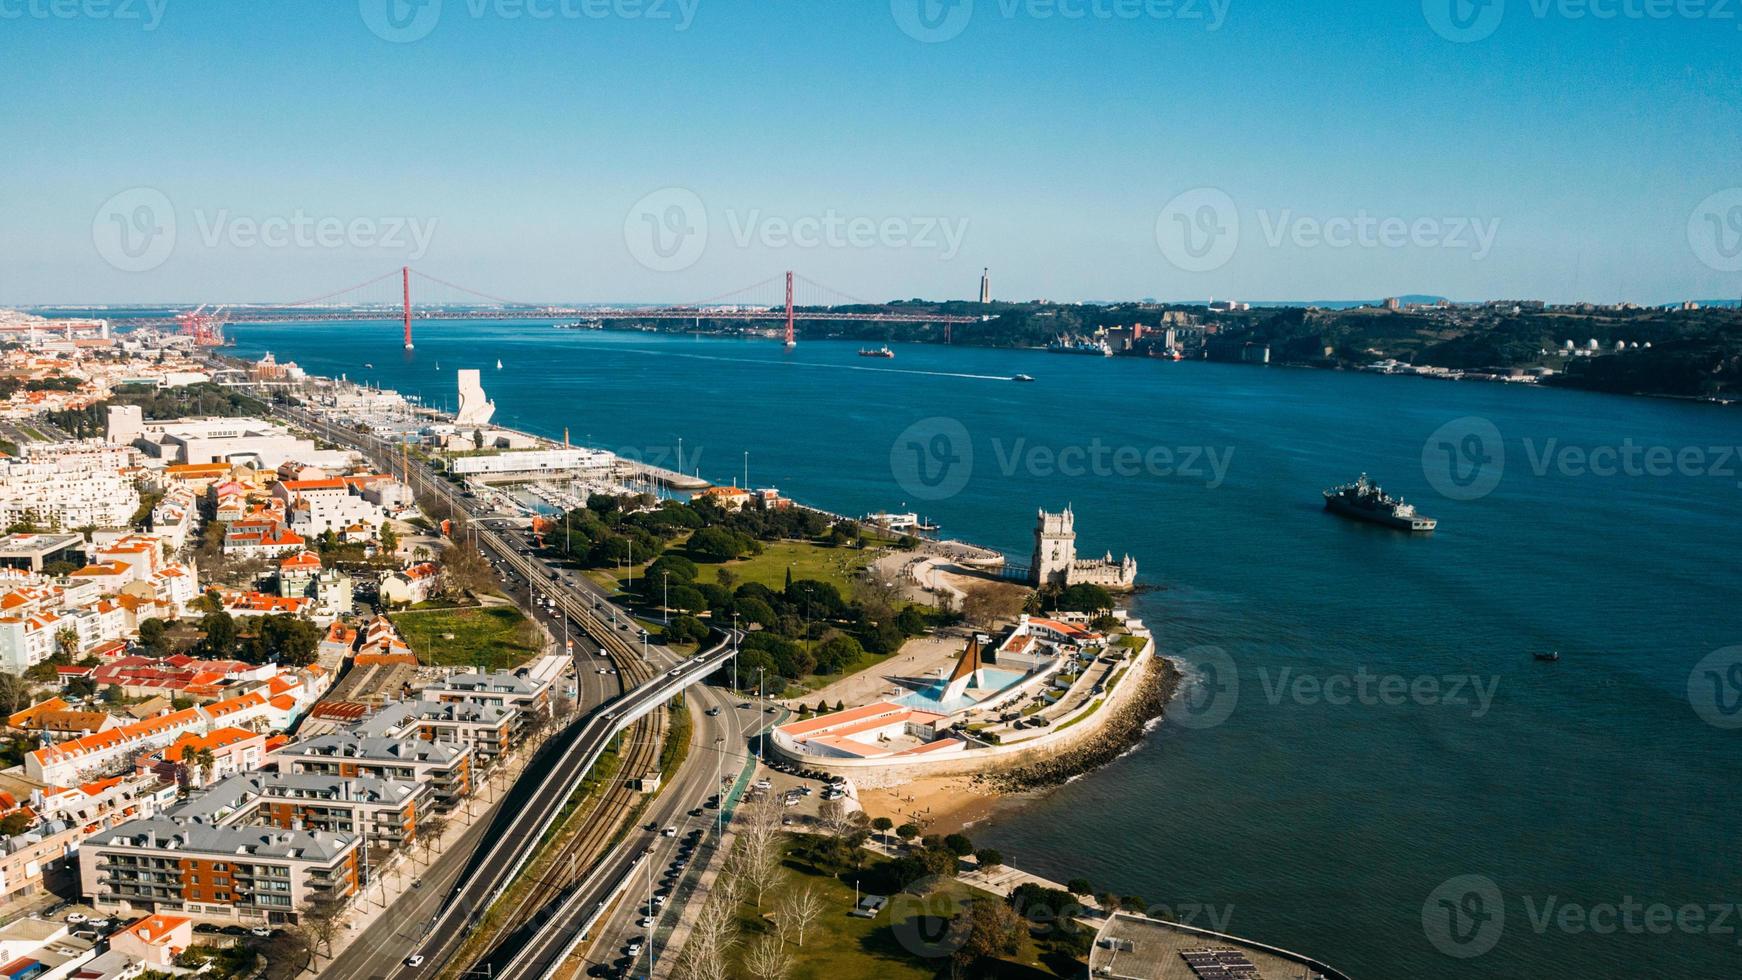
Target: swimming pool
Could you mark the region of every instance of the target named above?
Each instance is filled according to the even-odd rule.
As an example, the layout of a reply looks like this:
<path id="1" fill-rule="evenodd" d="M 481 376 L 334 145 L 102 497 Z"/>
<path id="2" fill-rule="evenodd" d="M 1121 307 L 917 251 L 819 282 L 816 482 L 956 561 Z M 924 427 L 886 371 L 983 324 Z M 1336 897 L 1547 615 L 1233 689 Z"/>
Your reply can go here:
<path id="1" fill-rule="evenodd" d="M 946 682 L 939 681 L 922 690 L 897 698 L 895 702 L 906 707 L 948 715 L 953 715 L 1011 688 L 1029 676 L 1025 673 L 984 667 L 980 672 L 981 684 L 970 683 L 966 693 L 945 701 L 940 698 L 948 686 Z"/>

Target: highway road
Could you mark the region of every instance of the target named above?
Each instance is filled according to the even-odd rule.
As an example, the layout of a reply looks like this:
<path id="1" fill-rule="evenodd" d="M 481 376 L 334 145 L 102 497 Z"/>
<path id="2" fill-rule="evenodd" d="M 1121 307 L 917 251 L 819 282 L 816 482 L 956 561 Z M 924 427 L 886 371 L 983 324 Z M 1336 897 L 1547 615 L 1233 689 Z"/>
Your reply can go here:
<path id="1" fill-rule="evenodd" d="M 547 613 L 560 617 L 608 655 L 619 671 L 652 676 L 629 691 L 608 699 L 547 741 L 491 818 L 468 831 L 466 840 L 477 845 L 465 862 L 438 862 L 406 908 L 395 906 L 388 915 L 399 927 L 367 930 L 326 972 L 337 977 L 407 977 L 435 971 L 456 953 L 471 925 L 507 887 L 528 860 L 576 786 L 613 737 L 639 717 L 660 708 L 677 692 L 706 677 L 731 659 L 735 637 L 720 638 L 709 650 L 682 663 L 664 647 L 651 647 L 632 619 L 582 576 L 564 576 L 527 553 L 512 536 L 475 519 L 469 526 L 480 548 L 550 602 Z M 279 412 L 335 443 L 353 445 L 387 468 L 396 462 L 391 448 L 374 437 L 339 428 L 307 412 L 275 406 Z M 452 486 L 433 478 L 419 465 L 408 474 L 415 489 L 438 496 L 459 511 L 479 518 Z M 634 860 L 638 848 L 620 845 L 603 865 Z M 681 788 L 693 793 L 702 768 L 686 765 Z M 655 812 L 683 805 L 675 786 Z M 404 967 L 399 961 L 415 952 L 425 959 L 420 968 Z M 592 874 L 588 882 L 607 880 L 609 874 Z M 579 683 L 598 674 L 578 673 Z"/>

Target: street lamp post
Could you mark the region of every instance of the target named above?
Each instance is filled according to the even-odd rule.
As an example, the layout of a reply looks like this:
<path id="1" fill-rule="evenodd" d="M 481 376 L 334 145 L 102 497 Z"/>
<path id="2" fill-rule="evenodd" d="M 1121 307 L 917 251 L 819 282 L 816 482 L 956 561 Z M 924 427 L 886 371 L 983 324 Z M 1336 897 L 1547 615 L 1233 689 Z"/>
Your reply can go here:
<path id="1" fill-rule="evenodd" d="M 763 689 L 764 669 L 761 665 L 756 668 L 758 677 L 758 697 L 757 704 L 758 708 L 757 725 L 757 759 L 765 761 L 765 735 L 762 725 L 762 714 L 766 713 L 765 695 Z"/>
<path id="2" fill-rule="evenodd" d="M 718 803 L 716 807 L 716 838 L 723 836 L 723 812 L 724 808 L 723 775 L 723 761 L 725 736 L 715 736 L 714 740 L 716 755 L 716 780 L 715 787 L 718 798 Z"/>
<path id="3" fill-rule="evenodd" d="M 670 622 L 669 591 L 669 569 L 663 572 L 663 581 L 664 591 L 662 603 L 663 617 L 663 622 L 668 626 Z"/>

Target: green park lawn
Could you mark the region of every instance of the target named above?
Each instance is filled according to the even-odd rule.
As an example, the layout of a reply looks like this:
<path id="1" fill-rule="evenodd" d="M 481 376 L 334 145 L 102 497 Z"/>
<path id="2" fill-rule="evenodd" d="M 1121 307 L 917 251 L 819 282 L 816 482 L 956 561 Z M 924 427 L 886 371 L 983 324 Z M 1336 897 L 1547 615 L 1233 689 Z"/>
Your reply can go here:
<path id="1" fill-rule="evenodd" d="M 782 589 L 789 569 L 794 580 L 808 579 L 826 582 L 836 587 L 844 597 L 850 595 L 852 582 L 880 553 L 875 549 L 840 548 L 804 541 L 784 540 L 764 543 L 764 553 L 750 558 L 719 564 L 699 563 L 698 582 L 716 582 L 721 569 L 729 569 L 739 583 L 756 582 L 778 591 Z"/>
<path id="2" fill-rule="evenodd" d="M 487 669 L 506 669 L 518 666 L 539 653 L 530 624 L 518 608 L 510 606 L 410 610 L 394 614 L 390 618 L 407 643 L 423 662 L 430 665 L 477 666 Z"/>
<path id="3" fill-rule="evenodd" d="M 937 937 L 939 922 L 924 918 L 949 919 L 970 899 L 1003 900 L 956 880 L 936 881 L 920 895 L 898 894 L 871 920 L 848 915 L 855 902 L 855 880 L 874 882 L 881 878 L 876 869 L 888 859 L 868 860 L 862 873 L 842 868 L 818 868 L 799 855 L 801 849 L 795 841 L 784 864 L 785 874 L 781 882 L 769 890 L 759 911 L 748 894 L 738 909 L 742 940 L 736 948 L 737 959 L 761 936 L 775 933 L 775 926 L 767 917 L 777 906 L 785 890 L 812 886 L 823 900 L 826 911 L 807 929 L 802 949 L 793 949 L 795 963 L 787 980 L 934 980 L 951 975 L 948 957 L 921 955 L 927 948 L 926 941 Z M 1040 944 L 1025 938 L 1016 954 L 989 966 L 990 975 L 1028 980 L 1057 976 L 1047 965 Z"/>

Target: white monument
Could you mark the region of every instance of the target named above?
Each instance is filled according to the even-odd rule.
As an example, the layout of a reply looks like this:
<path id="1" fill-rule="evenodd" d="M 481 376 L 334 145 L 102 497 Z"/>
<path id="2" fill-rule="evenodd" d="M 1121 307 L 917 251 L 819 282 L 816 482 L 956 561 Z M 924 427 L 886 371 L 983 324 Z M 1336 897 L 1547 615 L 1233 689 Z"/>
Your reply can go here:
<path id="1" fill-rule="evenodd" d="M 1068 506 L 1060 513 L 1038 512 L 1032 568 L 1033 583 L 1037 586 L 1091 584 L 1114 590 L 1128 590 L 1133 587 L 1137 569 L 1136 562 L 1128 554 L 1118 561 L 1113 560 L 1110 552 L 1100 559 L 1081 559 L 1077 557 L 1073 510 Z"/>
<path id="2" fill-rule="evenodd" d="M 476 369 L 462 369 L 457 372 L 459 401 L 456 423 L 463 426 L 483 426 L 488 424 L 494 413 L 495 407 L 493 402 L 489 401 L 481 385 L 480 371 Z"/>

